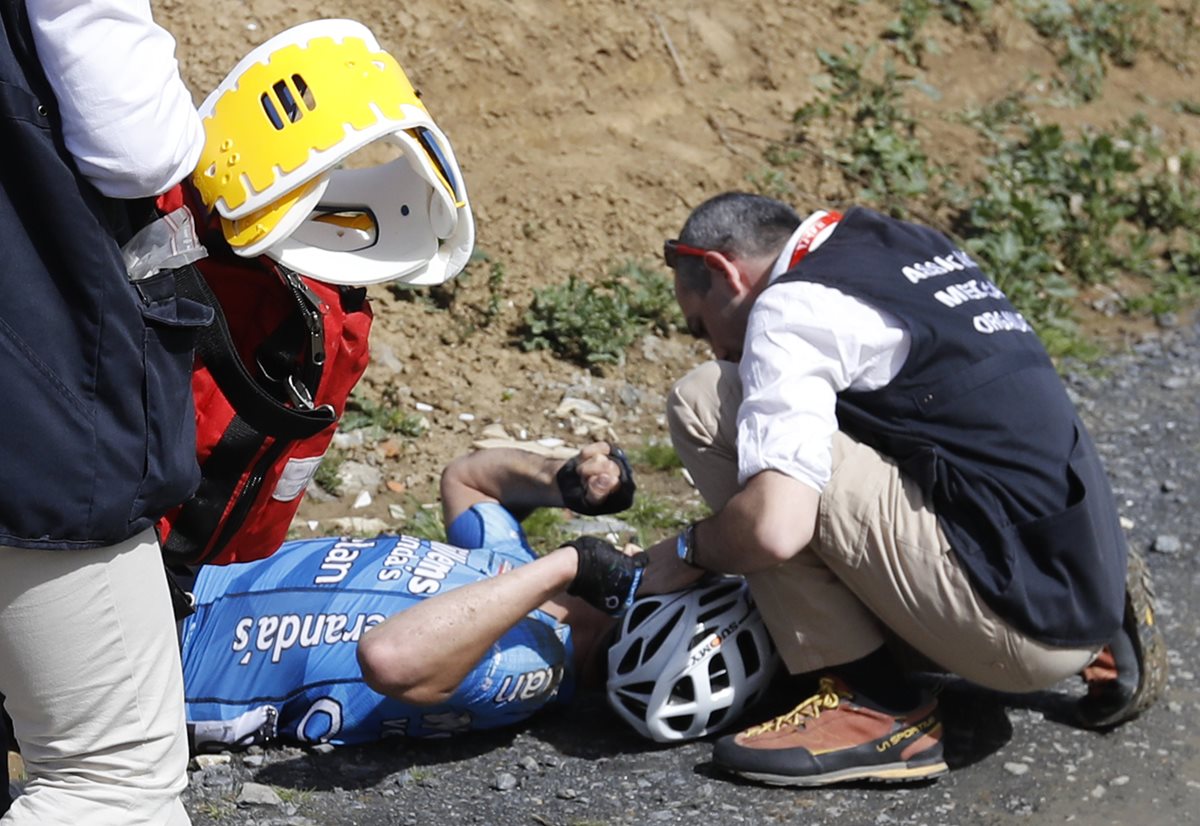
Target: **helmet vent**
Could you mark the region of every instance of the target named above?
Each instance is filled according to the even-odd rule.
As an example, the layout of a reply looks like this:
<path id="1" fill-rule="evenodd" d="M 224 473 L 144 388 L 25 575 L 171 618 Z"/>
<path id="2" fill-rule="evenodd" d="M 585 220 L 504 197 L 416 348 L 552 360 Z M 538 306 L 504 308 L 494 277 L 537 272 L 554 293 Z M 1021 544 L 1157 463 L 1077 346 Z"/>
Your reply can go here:
<path id="1" fill-rule="evenodd" d="M 646 714 L 648 707 L 646 703 L 624 694 L 620 698 L 623 706 L 637 717 L 642 717 Z M 647 694 L 648 694 L 652 684 L 644 683 L 628 687 L 631 689 L 640 688 L 644 688 Z"/>
<path id="2" fill-rule="evenodd" d="M 708 665 L 709 677 L 710 684 L 714 693 L 729 688 L 731 684 L 731 680 L 727 664 L 723 655 L 719 651 L 710 661 Z"/>
<path id="3" fill-rule="evenodd" d="M 698 603 L 702 606 L 706 606 L 712 603 L 723 599 L 732 593 L 739 591 L 741 587 L 737 580 L 732 580 L 722 583 L 702 595 Z"/>
<path id="4" fill-rule="evenodd" d="M 642 645 L 641 640 L 636 640 L 625 653 L 617 667 L 617 674 L 628 674 L 638 667 L 641 657 Z"/>
<path id="5" fill-rule="evenodd" d="M 686 733 L 691 725 L 693 717 L 690 715 L 679 717 L 669 717 L 664 720 L 665 724 L 671 729 L 681 734 Z"/>
<path id="6" fill-rule="evenodd" d="M 729 612 L 733 608 L 734 602 L 722 602 L 722 603 L 711 606 L 698 617 L 698 622 L 706 627 L 710 627 L 714 618 L 719 617 Z"/>
<path id="7" fill-rule="evenodd" d="M 671 634 L 672 630 L 676 627 L 683 612 L 683 608 L 681 607 L 676 610 L 674 614 L 668 622 L 664 622 L 656 633 L 648 640 L 645 650 L 645 659 L 653 658 L 657 652 Z"/>
<path id="8" fill-rule="evenodd" d="M 632 632 L 640 626 L 645 620 L 656 612 L 660 608 L 661 604 L 657 600 L 645 599 L 635 604 L 629 614 L 626 624 L 626 633 Z"/>
<path id="9" fill-rule="evenodd" d="M 735 642 L 743 663 L 745 675 L 755 675 L 763 665 L 752 633 L 744 630 L 736 634 Z"/>
<path id="10" fill-rule="evenodd" d="M 668 704 L 690 703 L 695 701 L 696 697 L 694 684 L 692 678 L 684 678 L 675 682 L 673 686 L 668 700 Z"/>
<path id="11" fill-rule="evenodd" d="M 714 709 L 710 714 L 707 729 L 711 732 L 721 726 L 729 710 L 729 706 L 723 706 Z"/>

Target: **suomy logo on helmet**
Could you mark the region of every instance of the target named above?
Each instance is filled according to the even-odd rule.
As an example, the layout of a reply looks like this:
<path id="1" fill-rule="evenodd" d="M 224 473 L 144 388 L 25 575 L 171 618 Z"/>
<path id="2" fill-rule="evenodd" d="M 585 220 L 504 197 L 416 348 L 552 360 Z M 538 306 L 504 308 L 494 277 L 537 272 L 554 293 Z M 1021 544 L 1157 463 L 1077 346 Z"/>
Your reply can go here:
<path id="1" fill-rule="evenodd" d="M 693 667 L 721 647 L 724 641 L 730 637 L 741 625 L 743 620 L 739 618 L 711 636 L 696 649 L 689 657 L 688 668 Z"/>

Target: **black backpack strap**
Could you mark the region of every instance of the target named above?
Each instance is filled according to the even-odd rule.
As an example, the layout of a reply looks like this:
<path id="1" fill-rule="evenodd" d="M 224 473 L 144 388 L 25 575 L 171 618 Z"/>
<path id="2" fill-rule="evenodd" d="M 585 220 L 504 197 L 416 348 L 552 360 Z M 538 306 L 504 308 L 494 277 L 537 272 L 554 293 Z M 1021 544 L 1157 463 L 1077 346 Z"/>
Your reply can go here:
<path id="1" fill-rule="evenodd" d="M 240 417 L 252 428 L 275 438 L 293 440 L 311 437 L 336 421 L 336 412 L 328 405 L 305 409 L 288 406 L 263 389 L 255 380 L 242 362 L 235 346 L 219 302 L 197 267 L 190 265 L 177 270 L 178 294 L 213 308 L 215 316 L 212 324 L 201 330 L 196 347 L 196 354 L 209 369 L 218 385 Z"/>

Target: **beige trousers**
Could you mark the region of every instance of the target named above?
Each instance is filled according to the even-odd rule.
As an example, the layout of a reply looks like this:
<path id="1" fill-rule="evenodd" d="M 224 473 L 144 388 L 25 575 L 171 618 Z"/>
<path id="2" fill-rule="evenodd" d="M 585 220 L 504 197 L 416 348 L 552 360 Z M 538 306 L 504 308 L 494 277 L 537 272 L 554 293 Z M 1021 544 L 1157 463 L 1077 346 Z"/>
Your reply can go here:
<path id="1" fill-rule="evenodd" d="M 815 535 L 809 546 L 790 561 L 747 577 L 751 591 L 787 667 L 793 674 L 813 671 L 858 659 L 885 644 L 885 627 L 938 665 L 971 681 L 994 690 L 1020 692 L 1040 690 L 1080 671 L 1097 655 L 1097 649 L 1066 649 L 1047 646 L 1016 631 L 990 609 L 976 594 L 917 485 L 899 473 L 896 465 L 873 449 L 839 432 L 834 438 L 832 479 L 821 494 Z M 673 388 L 668 400 L 668 422 L 675 447 L 709 506 L 718 511 L 737 490 L 736 413 L 742 394 L 736 364 L 710 361 L 694 369 Z"/>
<path id="2" fill-rule="evenodd" d="M 95 550 L 53 551 L 0 547 L 0 686 L 30 780 L 1 823 L 11 826 L 183 826 L 190 822 L 179 797 L 186 785 L 188 753 L 185 732 L 182 675 L 175 626 L 158 545 L 152 530 L 118 545 Z"/>

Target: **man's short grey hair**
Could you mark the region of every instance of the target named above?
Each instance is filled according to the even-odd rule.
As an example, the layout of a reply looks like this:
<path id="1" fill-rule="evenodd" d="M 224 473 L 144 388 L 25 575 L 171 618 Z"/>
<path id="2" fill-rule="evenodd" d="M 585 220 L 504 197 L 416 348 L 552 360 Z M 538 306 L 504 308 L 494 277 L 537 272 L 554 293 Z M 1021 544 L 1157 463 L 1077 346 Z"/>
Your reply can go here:
<path id="1" fill-rule="evenodd" d="M 704 249 L 719 251 L 739 258 L 755 258 L 777 253 L 803 220 L 791 206 L 766 196 L 742 192 L 727 192 L 708 199 L 693 210 L 680 232 L 678 240 L 683 244 Z M 677 262 L 676 273 L 684 287 L 700 294 L 705 294 L 711 285 L 710 274 L 700 258 L 684 257 Z"/>

